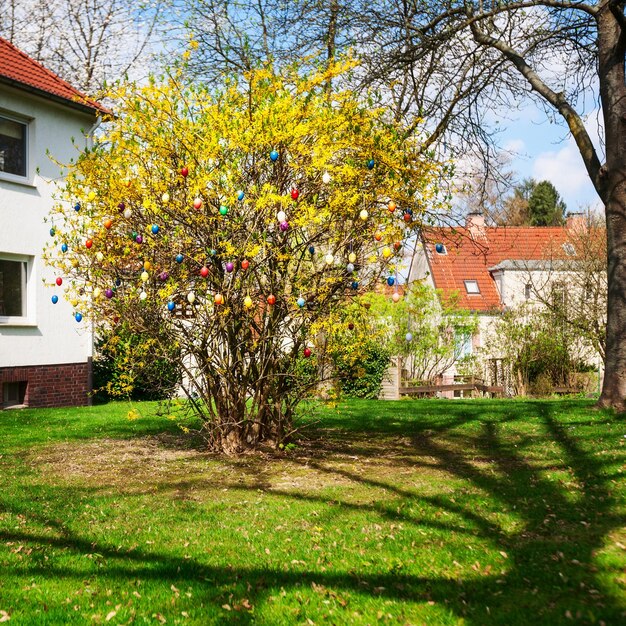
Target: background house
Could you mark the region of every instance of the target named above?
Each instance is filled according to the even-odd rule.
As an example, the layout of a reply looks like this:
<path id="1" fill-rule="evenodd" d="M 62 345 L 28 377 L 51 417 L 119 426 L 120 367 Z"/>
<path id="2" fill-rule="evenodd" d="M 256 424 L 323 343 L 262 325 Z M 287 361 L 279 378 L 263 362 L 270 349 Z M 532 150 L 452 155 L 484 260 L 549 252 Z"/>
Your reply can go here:
<path id="1" fill-rule="evenodd" d="M 91 335 L 88 328 L 75 322 L 70 304 L 65 301 L 60 289 L 54 290 L 44 284 L 54 284 L 56 276 L 42 262 L 41 254 L 52 227 L 44 221 L 52 206 L 55 183 L 61 178 L 61 172 L 47 153 L 63 164 L 76 157 L 77 150 L 86 145 L 99 115 L 105 110 L 6 41 L 0 38 L 0 381 L 2 406 L 24 405 L 35 407 L 88 403 L 90 383 Z M 56 293 L 60 299 L 52 305 L 51 296 Z"/>
<path id="2" fill-rule="evenodd" d="M 477 314 L 479 324 L 473 336 L 458 337 L 458 357 L 479 356 L 479 362 L 474 369 L 489 385 L 507 384 L 507 372 L 502 370 L 500 349 L 493 343 L 494 332 L 504 312 L 524 306 L 529 311 L 537 310 L 553 299 L 583 299 L 588 296 L 580 285 L 580 266 L 584 261 L 584 237 L 578 235 L 586 228 L 586 218 L 581 214 L 571 215 L 563 227 L 494 227 L 486 225 L 483 217 L 478 214 L 469 214 L 465 226 L 453 227 L 432 227 L 423 231 L 414 256 L 408 282 L 423 281 L 439 291 L 441 300 L 456 300 L 459 308 Z M 402 365 L 394 364 L 384 391 L 385 397 L 394 397 L 396 386 L 402 386 Z M 453 364 L 437 382 L 443 384 L 451 384 L 460 371 Z M 595 365 L 602 365 L 598 353 L 590 358 Z M 601 306 L 593 314 L 598 315 Z"/>

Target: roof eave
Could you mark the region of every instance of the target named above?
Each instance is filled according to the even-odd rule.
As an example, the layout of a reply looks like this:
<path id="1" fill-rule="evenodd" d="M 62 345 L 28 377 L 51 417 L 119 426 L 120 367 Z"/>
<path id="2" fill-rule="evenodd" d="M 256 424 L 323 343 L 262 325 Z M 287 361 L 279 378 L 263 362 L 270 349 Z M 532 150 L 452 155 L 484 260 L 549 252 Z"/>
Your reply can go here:
<path id="1" fill-rule="evenodd" d="M 110 111 L 104 107 L 86 104 L 77 100 L 72 100 L 58 95 L 23 82 L 4 76 L 0 76 L 0 83 L 8 85 L 20 90 L 25 91 L 44 98 L 93 116 L 104 115 L 111 115 Z"/>

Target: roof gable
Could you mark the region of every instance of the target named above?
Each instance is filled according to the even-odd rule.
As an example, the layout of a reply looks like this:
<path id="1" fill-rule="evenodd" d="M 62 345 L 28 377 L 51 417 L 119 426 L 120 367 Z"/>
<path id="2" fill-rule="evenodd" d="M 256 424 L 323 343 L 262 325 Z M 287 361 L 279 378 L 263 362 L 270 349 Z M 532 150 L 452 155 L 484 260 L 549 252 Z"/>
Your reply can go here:
<path id="1" fill-rule="evenodd" d="M 508 269 L 523 268 L 526 261 L 529 267 L 535 262 L 567 258 L 563 246 L 569 239 L 568 229 L 564 227 L 484 227 L 478 228 L 431 228 L 423 233 L 423 243 L 435 287 L 441 290 L 444 298 L 459 294 L 458 304 L 461 308 L 477 311 L 496 311 L 502 308 L 501 299 L 490 269 L 507 268 L 506 261 L 515 261 Z M 465 287 L 465 281 L 476 281 L 479 293 L 468 293 Z"/>
<path id="2" fill-rule="evenodd" d="M 10 85 L 54 99 L 67 106 L 91 113 L 110 113 L 107 109 L 78 90 L 36 61 L 21 51 L 7 40 L 0 38 L 0 81 Z"/>

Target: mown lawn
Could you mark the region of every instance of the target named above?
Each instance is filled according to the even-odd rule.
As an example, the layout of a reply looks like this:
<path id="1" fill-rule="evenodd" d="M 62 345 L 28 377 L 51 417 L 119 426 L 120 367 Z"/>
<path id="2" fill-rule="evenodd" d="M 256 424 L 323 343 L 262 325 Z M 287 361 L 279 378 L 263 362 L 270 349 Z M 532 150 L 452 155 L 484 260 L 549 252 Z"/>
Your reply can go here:
<path id="1" fill-rule="evenodd" d="M 64 410 L 0 412 L 0 620 L 15 624 L 163 623 L 174 624 L 526 624 L 626 624 L 626 420 L 592 410 L 590 401 L 423 401 L 396 402 L 352 401 L 334 409 L 312 409 L 303 420 L 309 423 L 297 448 L 280 454 L 260 453 L 229 459 L 206 453 L 199 442 L 182 433 L 177 423 L 157 415 L 157 404 L 137 405 L 142 417 L 130 422 L 127 404 Z"/>

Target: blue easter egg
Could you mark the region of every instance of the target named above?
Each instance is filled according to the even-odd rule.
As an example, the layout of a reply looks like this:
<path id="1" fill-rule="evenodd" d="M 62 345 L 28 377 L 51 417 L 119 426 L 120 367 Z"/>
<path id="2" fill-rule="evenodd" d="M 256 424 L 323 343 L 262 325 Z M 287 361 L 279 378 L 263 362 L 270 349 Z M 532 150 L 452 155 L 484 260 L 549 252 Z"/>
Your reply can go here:
<path id="1" fill-rule="evenodd" d="M 59 299 L 57 295 L 53 295 L 51 299 L 52 303 L 55 304 L 58 302 L 58 298 Z"/>
<path id="2" fill-rule="evenodd" d="M 279 155 L 278 151 L 274 150 L 273 149 L 270 153 L 270 159 L 274 162 L 278 160 L 279 156 Z"/>
<path id="3" fill-rule="evenodd" d="M 238 201 L 242 201 L 244 199 L 245 195 L 243 191 L 239 191 L 237 196 L 238 200 Z"/>
<path id="4" fill-rule="evenodd" d="M 49 232 L 50 234 L 50 236 L 54 237 L 56 233 L 54 226 L 53 228 L 51 228 Z"/>
<path id="5" fill-rule="evenodd" d="M 169 303 L 168 301 L 167 307 L 170 312 L 174 310 L 176 306 L 174 302 L 170 301 Z"/>
<path id="6" fill-rule="evenodd" d="M 359 284 L 358 281 L 354 281 L 351 283 L 351 287 L 353 290 L 357 290 L 359 288 Z"/>
<path id="7" fill-rule="evenodd" d="M 437 253 L 442 254 L 444 251 L 444 245 L 441 243 L 437 243 L 435 247 Z"/>
<path id="8" fill-rule="evenodd" d="M 413 338 L 413 334 L 409 332 L 407 332 L 405 336 L 405 338 L 407 342 L 411 342 Z"/>
<path id="9" fill-rule="evenodd" d="M 79 312 L 78 312 L 74 315 L 76 322 L 78 322 L 78 323 L 82 321 L 83 317 L 81 313 Z"/>
<path id="10" fill-rule="evenodd" d="M 309 252 L 312 256 L 315 252 L 315 247 L 311 245 L 308 249 Z"/>
<path id="11" fill-rule="evenodd" d="M 373 159 L 369 159 L 367 162 L 367 168 L 371 170 L 375 167 L 375 160 Z"/>
<path id="12" fill-rule="evenodd" d="M 115 284 L 117 287 L 121 286 L 122 282 L 123 281 L 119 278 L 118 277 L 115 281 Z"/>
<path id="13" fill-rule="evenodd" d="M 183 262 L 184 258 L 184 256 L 180 253 L 176 255 L 175 260 L 179 264 Z"/>
<path id="14" fill-rule="evenodd" d="M 303 297 L 299 297 L 297 300 L 297 304 L 300 308 L 304 307 L 304 306 L 306 302 L 304 298 Z"/>
<path id="15" fill-rule="evenodd" d="M 75 212 L 76 211 L 80 211 L 81 207 L 80 203 L 78 202 L 77 202 L 74 207 Z"/>
<path id="16" fill-rule="evenodd" d="M 153 234 L 157 234 L 159 231 L 159 226 L 155 224 L 153 224 L 151 228 L 151 230 Z"/>
<path id="17" fill-rule="evenodd" d="M 389 286 L 393 286 L 395 282 L 395 278 L 393 276 L 389 276 L 387 279 L 387 283 Z"/>
<path id="18" fill-rule="evenodd" d="M 63 253 L 67 252 L 68 248 L 67 244 L 65 243 L 64 242 L 61 246 L 61 250 Z"/>

